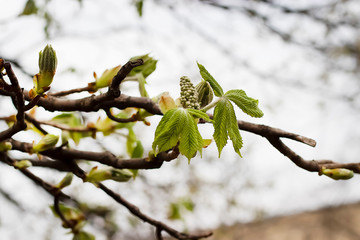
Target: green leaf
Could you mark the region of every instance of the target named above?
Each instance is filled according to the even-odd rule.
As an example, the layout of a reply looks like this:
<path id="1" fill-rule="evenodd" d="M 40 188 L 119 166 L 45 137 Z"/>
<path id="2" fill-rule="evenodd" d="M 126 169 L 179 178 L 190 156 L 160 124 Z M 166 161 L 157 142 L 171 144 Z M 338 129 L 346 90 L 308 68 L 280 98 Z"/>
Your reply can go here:
<path id="1" fill-rule="evenodd" d="M 242 146 L 242 139 L 239 131 L 236 117 L 234 109 L 231 103 L 228 99 L 224 98 L 218 102 L 215 108 L 214 112 L 213 125 L 215 130 L 213 136 L 217 146 L 219 153 L 219 158 L 223 148 L 227 143 L 228 137 L 232 141 L 234 150 L 241 158 L 240 150 Z"/>
<path id="2" fill-rule="evenodd" d="M 178 220 L 182 219 L 180 208 L 180 205 L 177 203 L 171 203 L 169 207 L 168 219 L 169 218 L 171 220 Z"/>
<path id="3" fill-rule="evenodd" d="M 223 99 L 219 101 L 215 107 L 213 120 L 214 132 L 213 136 L 217 146 L 219 154 L 219 158 L 220 157 L 222 149 L 227 143 L 228 136 L 227 131 L 227 127 L 228 115 L 226 109 L 226 103 L 227 103 L 226 99 Z"/>
<path id="4" fill-rule="evenodd" d="M 208 82 L 211 86 L 214 92 L 215 96 L 220 97 L 224 95 L 224 94 L 223 90 L 219 84 L 206 69 L 204 66 L 199 63 L 197 63 L 198 67 L 200 71 L 200 73 L 203 79 Z"/>
<path id="5" fill-rule="evenodd" d="M 131 155 L 131 158 L 139 158 L 143 157 L 144 152 L 144 148 L 141 142 L 141 141 L 138 140 L 136 143 L 136 145 Z"/>
<path id="6" fill-rule="evenodd" d="M 149 96 L 147 92 L 145 87 L 146 81 L 144 75 L 141 73 L 139 73 L 135 75 L 138 81 L 139 85 L 139 91 L 141 96 L 144 97 L 149 97 Z"/>
<path id="7" fill-rule="evenodd" d="M 28 15 L 37 14 L 38 10 L 38 6 L 37 8 L 36 4 L 34 0 L 28 0 L 25 5 L 23 11 L 20 15 L 20 16 L 23 15 Z"/>
<path id="8" fill-rule="evenodd" d="M 257 117 L 258 118 L 263 116 L 264 115 L 262 111 L 258 108 L 258 100 L 252 98 L 247 96 L 245 92 L 246 91 L 235 89 L 237 90 L 229 90 L 225 95 L 228 99 L 235 103 L 243 112 L 253 117 Z"/>
<path id="9" fill-rule="evenodd" d="M 168 150 L 176 146 L 180 136 L 180 132 L 181 132 L 184 126 L 183 122 L 185 119 L 184 109 L 173 109 L 169 111 L 164 115 L 159 124 L 155 132 L 155 138 L 153 144 L 153 150 L 155 151 L 155 155 L 160 152 Z"/>
<path id="10" fill-rule="evenodd" d="M 142 73 L 143 77 L 146 78 L 153 72 L 154 72 L 156 68 L 157 60 L 156 60 L 148 55 L 150 54 L 146 54 L 144 55 L 133 57 L 129 60 L 131 61 L 135 61 L 139 59 L 142 59 L 144 63 L 143 64 L 143 65 L 135 67 L 128 75 L 129 76 L 136 76 L 136 74 L 141 73 Z"/>
<path id="11" fill-rule="evenodd" d="M 228 127 L 227 129 L 228 135 L 233 144 L 234 151 L 241 157 L 240 149 L 241 149 L 243 144 L 239 129 L 238 124 L 233 106 L 232 105 L 229 101 L 227 104 L 227 108 L 228 112 L 227 111 L 228 117 L 227 116 L 228 122 Z"/>
<path id="12" fill-rule="evenodd" d="M 185 126 L 183 130 L 180 135 L 179 151 L 188 158 L 189 162 L 191 158 L 193 158 L 197 151 L 202 151 L 203 144 L 203 140 L 197 127 L 197 123 L 190 113 L 187 112 L 187 117 L 184 122 L 180 122 Z"/>
<path id="13" fill-rule="evenodd" d="M 167 111 L 161 120 L 155 132 L 155 138 L 153 144 L 153 148 L 155 155 L 160 152 L 168 150 L 174 147 L 179 143 L 179 149 L 180 153 L 186 156 L 189 160 L 194 157 L 197 151 L 201 152 L 203 145 L 203 140 L 201 136 L 197 127 L 197 123 L 192 114 L 195 113 L 203 116 L 204 113 L 200 113 L 199 112 L 181 108 L 171 109 L 172 110 Z"/>
<path id="14" fill-rule="evenodd" d="M 210 122 L 212 121 L 206 113 L 200 110 L 192 109 L 188 108 L 190 109 L 187 109 L 187 110 L 192 116 L 197 118 L 201 118 L 205 120 Z"/>
<path id="15" fill-rule="evenodd" d="M 137 10 L 139 17 L 142 17 L 143 13 L 143 6 L 144 0 L 133 0 L 133 4 L 134 4 Z"/>
<path id="16" fill-rule="evenodd" d="M 66 125 L 70 127 L 82 127 L 83 125 L 81 118 L 79 114 L 69 113 L 63 113 L 59 115 L 58 115 L 51 119 L 51 122 L 62 124 Z M 78 145 L 81 139 L 85 137 L 91 136 L 91 132 L 85 132 L 67 131 L 63 131 L 64 136 L 68 135 L 75 143 L 77 145 Z"/>

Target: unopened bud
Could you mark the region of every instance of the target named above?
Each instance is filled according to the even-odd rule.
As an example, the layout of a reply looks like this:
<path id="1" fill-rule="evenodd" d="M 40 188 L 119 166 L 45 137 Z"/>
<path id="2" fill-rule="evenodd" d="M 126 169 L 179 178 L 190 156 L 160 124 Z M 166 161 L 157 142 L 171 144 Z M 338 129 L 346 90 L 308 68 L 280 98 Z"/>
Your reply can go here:
<path id="1" fill-rule="evenodd" d="M 61 180 L 59 184 L 56 185 L 57 188 L 62 189 L 70 185 L 71 183 L 73 178 L 73 174 L 71 173 L 67 173 L 65 177 Z"/>
<path id="2" fill-rule="evenodd" d="M 32 163 L 28 160 L 19 160 L 21 161 L 16 161 L 14 164 L 15 167 L 19 169 L 25 169 L 32 166 Z"/>
<path id="3" fill-rule="evenodd" d="M 337 168 L 333 169 L 323 169 L 321 170 L 321 174 L 323 174 L 335 180 L 346 180 L 352 178 L 354 175 L 353 171 L 348 169 L 342 168 Z"/>
<path id="4" fill-rule="evenodd" d="M 54 77 L 56 71 L 57 65 L 57 59 L 55 50 L 50 46 L 52 45 L 47 45 L 44 49 L 44 50 L 39 52 L 39 73 L 34 76 L 33 78 L 34 88 L 32 89 L 31 96 L 33 97 L 37 95 L 41 95 L 49 89 Z"/>
<path id="5" fill-rule="evenodd" d="M 165 92 L 160 96 L 159 105 L 161 112 L 164 114 L 168 111 L 176 107 L 174 99 L 170 96 L 168 92 Z"/>
<path id="6" fill-rule="evenodd" d="M 60 137 L 52 134 L 48 134 L 44 136 L 37 144 L 33 145 L 32 151 L 30 152 L 35 153 L 41 152 L 52 148 L 57 144 L 59 138 Z"/>
<path id="7" fill-rule="evenodd" d="M 5 152 L 12 149 L 12 144 L 9 142 L 0 142 L 0 152 Z"/>
<path id="8" fill-rule="evenodd" d="M 94 183 L 99 182 L 110 179 L 119 182 L 124 182 L 129 180 L 133 177 L 133 173 L 130 171 L 126 169 L 117 169 L 109 167 L 105 168 L 99 169 L 95 167 L 90 170 L 90 171 L 86 176 L 85 181 Z"/>
<path id="9" fill-rule="evenodd" d="M 195 86 L 196 92 L 197 90 L 198 99 L 199 105 L 200 103 L 200 108 L 202 108 L 206 106 L 213 101 L 213 91 L 208 81 L 202 80 L 200 83 Z"/>

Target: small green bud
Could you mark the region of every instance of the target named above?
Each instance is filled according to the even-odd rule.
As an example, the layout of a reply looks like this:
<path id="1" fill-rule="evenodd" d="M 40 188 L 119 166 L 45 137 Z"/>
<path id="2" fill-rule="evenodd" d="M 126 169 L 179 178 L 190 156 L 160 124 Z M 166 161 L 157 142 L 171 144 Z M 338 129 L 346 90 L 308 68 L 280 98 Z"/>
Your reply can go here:
<path id="1" fill-rule="evenodd" d="M 85 181 L 94 183 L 99 182 L 110 179 L 119 182 L 125 182 L 129 180 L 133 177 L 133 173 L 130 171 L 126 169 L 117 169 L 109 167 L 105 168 L 99 169 L 95 167 L 90 170 L 90 171 L 86 176 Z"/>
<path id="2" fill-rule="evenodd" d="M 5 152 L 12 149 L 12 144 L 9 142 L 0 142 L 0 152 Z"/>
<path id="3" fill-rule="evenodd" d="M 32 153 L 36 153 L 40 152 L 53 148 L 57 143 L 60 137 L 52 134 L 48 134 L 44 136 L 38 143 L 33 145 L 33 147 L 31 151 Z"/>
<path id="4" fill-rule="evenodd" d="M 61 182 L 54 187 L 57 187 L 58 189 L 62 189 L 70 185 L 72 181 L 73 177 L 73 174 L 69 172 L 70 173 L 67 173 L 65 177 L 60 181 Z"/>
<path id="5" fill-rule="evenodd" d="M 34 76 L 33 79 L 34 87 L 30 92 L 30 97 L 34 97 L 37 95 L 41 95 L 49 89 L 54 77 L 56 71 L 57 65 L 57 59 L 55 50 L 50 46 L 52 45 L 48 45 L 43 49 L 44 50 L 39 52 L 39 73 Z"/>
<path id="6" fill-rule="evenodd" d="M 44 73 L 45 72 L 50 72 L 54 74 L 55 74 L 57 66 L 57 59 L 55 50 L 53 49 L 51 45 L 48 45 L 43 49 L 44 50 L 39 52 L 39 64 L 40 74 Z"/>
<path id="7" fill-rule="evenodd" d="M 354 175 L 353 171 L 343 168 L 327 169 L 323 168 L 325 169 L 322 169 L 320 175 L 323 174 L 335 180 L 346 180 L 352 178 Z"/>
<path id="8" fill-rule="evenodd" d="M 112 80 L 121 68 L 121 65 L 115 67 L 110 69 L 106 69 L 98 79 L 96 73 L 94 73 L 94 78 L 96 79 L 95 86 L 96 89 L 95 90 L 109 86 Z"/>
<path id="9" fill-rule="evenodd" d="M 164 114 L 168 111 L 176 107 L 174 99 L 170 96 L 168 92 L 166 92 L 160 96 L 159 105 L 161 112 Z"/>
<path id="10" fill-rule="evenodd" d="M 20 161 L 16 161 L 14 164 L 15 167 L 19 169 L 25 169 L 32 166 L 32 163 L 28 160 L 22 160 Z"/>
<path id="11" fill-rule="evenodd" d="M 202 108 L 212 102 L 213 98 L 213 91 L 208 81 L 202 80 L 200 83 L 195 86 L 196 92 L 197 90 L 198 99 L 197 99 L 200 105 L 200 108 Z"/>
<path id="12" fill-rule="evenodd" d="M 83 227 L 85 218 L 84 214 L 78 209 L 66 206 L 67 205 L 59 204 L 59 209 L 62 214 L 67 221 L 72 224 L 72 226 L 68 226 L 65 222 L 63 222 L 63 226 L 64 228 L 68 228 L 75 227 L 72 229 L 76 230 L 79 230 Z M 50 206 L 51 209 L 53 213 L 56 217 L 59 217 L 58 213 L 55 210 L 54 206 Z"/>

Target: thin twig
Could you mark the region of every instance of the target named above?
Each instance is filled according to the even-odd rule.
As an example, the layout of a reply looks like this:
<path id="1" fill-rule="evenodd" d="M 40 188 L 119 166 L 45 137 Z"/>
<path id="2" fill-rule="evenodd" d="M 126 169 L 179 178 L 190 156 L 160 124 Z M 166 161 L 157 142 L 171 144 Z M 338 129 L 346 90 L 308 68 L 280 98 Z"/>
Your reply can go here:
<path id="1" fill-rule="evenodd" d="M 20 87 L 16 76 L 12 69 L 10 63 L 6 62 L 3 64 L 6 71 L 6 73 L 9 79 L 10 79 L 12 92 L 14 93 L 14 96 L 12 96 L 13 104 L 14 102 L 15 107 L 18 111 L 16 115 L 16 121 L 13 125 L 13 126 L 1 132 L 0 133 L 0 142 L 11 137 L 18 132 L 22 131 L 22 130 L 26 129 L 25 116 L 24 102 L 23 91 Z"/>
<path id="2" fill-rule="evenodd" d="M 94 89 L 90 88 L 92 87 L 87 86 L 87 87 L 78 88 L 62 91 L 53 93 L 49 93 L 48 95 L 54 97 L 61 97 L 76 93 L 79 93 L 87 91 L 88 92 Z"/>
<path id="3" fill-rule="evenodd" d="M 207 238 L 211 236 L 213 232 L 208 232 L 200 234 L 194 234 L 194 235 L 182 233 L 161 222 L 158 221 L 142 213 L 138 207 L 129 202 L 120 195 L 114 192 L 101 183 L 99 183 L 98 186 L 101 189 L 108 195 L 114 199 L 115 201 L 119 203 L 125 207 L 134 215 L 145 222 L 146 222 L 154 226 L 158 229 L 161 229 L 177 239 L 181 239 L 194 240 L 198 239 Z"/>
<path id="4" fill-rule="evenodd" d="M 109 119 L 110 119 L 117 122 L 122 123 L 134 122 L 137 121 L 136 114 L 133 114 L 131 117 L 123 119 L 124 118 L 119 118 L 114 116 L 111 112 L 110 108 L 106 109 L 105 108 L 105 112 Z"/>

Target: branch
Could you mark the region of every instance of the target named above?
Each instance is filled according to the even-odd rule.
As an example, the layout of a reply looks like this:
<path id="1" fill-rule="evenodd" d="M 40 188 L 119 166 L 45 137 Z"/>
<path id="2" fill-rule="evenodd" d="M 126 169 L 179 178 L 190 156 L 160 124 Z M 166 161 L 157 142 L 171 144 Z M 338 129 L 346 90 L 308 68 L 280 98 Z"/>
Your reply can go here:
<path id="1" fill-rule="evenodd" d="M 161 167 L 164 161 L 170 161 L 178 157 L 179 153 L 178 149 L 176 147 L 174 150 L 167 152 L 162 152 L 152 159 L 146 158 L 119 159 L 113 154 L 109 152 L 102 152 L 82 151 L 74 149 L 58 148 L 53 148 L 40 153 L 42 155 L 49 157 L 53 159 L 73 159 L 93 161 L 100 163 L 120 169 L 156 169 Z M 18 141 L 11 139 L 9 140 L 12 145 L 12 150 L 18 150 L 24 152 L 29 152 L 32 147 L 32 144 Z"/>
<path id="2" fill-rule="evenodd" d="M 122 123 L 134 122 L 138 120 L 136 116 L 136 114 L 134 114 L 130 117 L 125 119 L 116 117 L 117 116 L 112 115 L 110 108 L 106 109 L 105 110 L 106 114 L 108 117 L 110 119 L 117 122 Z"/>
<path id="3" fill-rule="evenodd" d="M 11 90 L 14 94 L 15 95 L 11 96 L 15 107 L 18 111 L 16 115 L 16 121 L 13 126 L 1 132 L 0 133 L 0 142 L 11 137 L 18 132 L 22 131 L 22 130 L 26 129 L 25 116 L 25 110 L 23 92 L 19 85 L 17 78 L 15 74 L 12 69 L 11 64 L 7 62 L 6 61 L 3 65 L 6 71 L 6 73 L 11 83 Z"/>
<path id="4" fill-rule="evenodd" d="M 114 107 L 120 109 L 124 109 L 129 107 L 142 108 L 150 113 L 155 114 L 162 115 L 162 114 L 159 108 L 150 98 L 144 97 L 137 97 L 127 96 L 123 94 L 119 97 L 109 100 L 103 95 L 107 94 L 102 94 L 100 95 L 87 97 L 79 99 L 60 99 L 49 95 L 47 98 L 40 98 L 40 99 L 37 105 L 44 108 L 46 110 L 51 112 L 58 111 L 73 111 L 92 112 L 96 112 L 102 109 L 106 109 Z M 31 100 L 27 91 L 24 91 L 24 95 L 26 100 L 30 101 Z"/>
<path id="5" fill-rule="evenodd" d="M 267 136 L 268 141 L 280 152 L 285 156 L 287 157 L 295 164 L 299 167 L 308 171 L 313 172 L 320 172 L 323 167 L 327 169 L 340 168 L 345 168 L 354 171 L 354 173 L 360 173 L 360 163 L 340 163 L 334 162 L 330 160 L 305 160 L 288 147 L 281 141 L 279 137 L 271 136 Z"/>
<path id="6" fill-rule="evenodd" d="M 88 86 L 86 87 L 79 88 L 67 90 L 54 93 L 49 93 L 48 96 L 57 97 L 61 97 L 69 95 L 74 93 L 78 93 L 86 91 L 91 91 L 92 89 L 92 88 Z"/>

